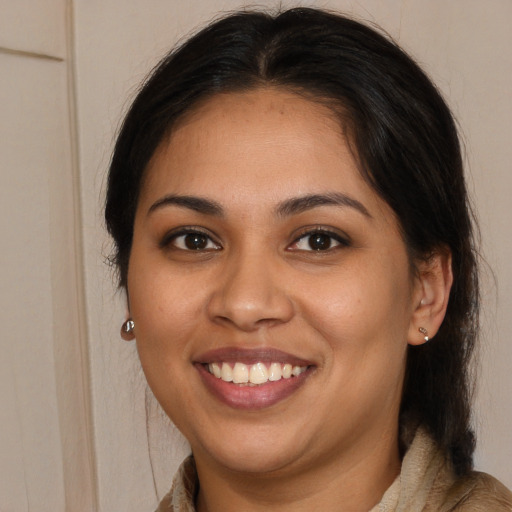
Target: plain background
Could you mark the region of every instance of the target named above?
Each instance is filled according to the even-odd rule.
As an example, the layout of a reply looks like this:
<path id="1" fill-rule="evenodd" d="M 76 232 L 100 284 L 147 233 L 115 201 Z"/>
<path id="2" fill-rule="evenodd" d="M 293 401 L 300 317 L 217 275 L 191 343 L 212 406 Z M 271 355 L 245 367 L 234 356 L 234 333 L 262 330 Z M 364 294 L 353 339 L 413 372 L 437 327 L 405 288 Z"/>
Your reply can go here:
<path id="1" fill-rule="evenodd" d="M 116 292 L 112 273 L 105 261 L 111 245 L 104 231 L 101 214 L 106 172 L 115 133 L 122 115 L 147 72 L 174 43 L 209 20 L 217 12 L 243 7 L 243 1 L 213 0 L 0 0 L 0 173 L 0 231 L 2 243 L 0 254 L 0 511 L 151 511 L 168 487 L 174 471 L 187 450 L 186 444 L 161 415 L 148 393 L 137 360 L 134 344 L 121 343 L 118 332 L 125 315 L 124 296 Z M 417 59 L 442 90 L 457 117 L 466 148 L 468 181 L 480 219 L 483 253 L 497 280 L 488 271 L 484 277 L 484 336 L 481 352 L 482 361 L 475 419 L 479 437 L 476 467 L 491 473 L 512 488 L 512 371 L 512 264 L 511 192 L 512 76 L 512 2 L 508 0 L 335 0 L 319 2 L 282 2 L 283 6 L 310 5 L 331 8 L 382 26 Z M 276 8 L 275 1 L 261 1 L 256 6 Z"/>

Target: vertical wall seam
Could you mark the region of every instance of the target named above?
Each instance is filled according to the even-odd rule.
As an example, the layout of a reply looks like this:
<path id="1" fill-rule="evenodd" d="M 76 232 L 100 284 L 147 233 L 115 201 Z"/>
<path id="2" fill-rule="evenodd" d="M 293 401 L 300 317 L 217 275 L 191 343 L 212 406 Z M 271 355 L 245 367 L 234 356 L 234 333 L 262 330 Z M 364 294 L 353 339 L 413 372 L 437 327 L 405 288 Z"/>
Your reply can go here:
<path id="1" fill-rule="evenodd" d="M 82 199 L 81 195 L 80 156 L 78 108 L 76 79 L 77 75 L 76 62 L 74 0 L 66 0 L 65 10 L 66 14 L 67 91 L 71 153 L 71 167 L 73 186 L 73 196 L 74 212 L 73 210 L 75 271 L 77 287 L 76 292 L 76 300 L 78 311 L 79 342 L 80 346 L 82 387 L 84 394 L 83 398 L 84 414 L 87 423 L 86 427 L 87 437 L 86 441 L 88 466 L 92 494 L 91 499 L 95 511 L 99 511 L 98 482 L 96 467 L 96 454 L 93 415 L 90 361 L 88 345 L 87 306 L 85 296 L 85 280 Z"/>

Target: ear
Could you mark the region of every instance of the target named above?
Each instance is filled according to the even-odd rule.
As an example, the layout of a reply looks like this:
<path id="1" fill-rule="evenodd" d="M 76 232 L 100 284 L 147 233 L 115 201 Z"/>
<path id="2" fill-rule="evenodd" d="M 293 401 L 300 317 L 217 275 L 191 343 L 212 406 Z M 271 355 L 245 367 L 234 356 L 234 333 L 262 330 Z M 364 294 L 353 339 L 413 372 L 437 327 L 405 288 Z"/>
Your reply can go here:
<path id="1" fill-rule="evenodd" d="M 419 261 L 416 266 L 416 272 L 413 296 L 413 310 L 408 333 L 408 343 L 412 345 L 420 345 L 427 341 L 425 337 L 432 338 L 437 332 L 445 316 L 453 280 L 451 252 L 447 249 L 439 248 L 426 260 Z"/>

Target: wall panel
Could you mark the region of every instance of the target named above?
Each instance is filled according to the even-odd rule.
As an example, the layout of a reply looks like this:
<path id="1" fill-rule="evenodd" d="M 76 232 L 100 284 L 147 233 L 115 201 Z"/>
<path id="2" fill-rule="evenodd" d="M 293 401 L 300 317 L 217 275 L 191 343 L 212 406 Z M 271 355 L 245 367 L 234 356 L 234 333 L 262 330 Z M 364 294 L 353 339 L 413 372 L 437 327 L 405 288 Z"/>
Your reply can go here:
<path id="1" fill-rule="evenodd" d="M 66 56 L 66 43 L 65 14 L 66 0 L 18 0 L 14 1 L 6 0 L 1 0 L 0 5 L 1 14 L 0 19 L 0 47 L 10 49 L 47 55 L 63 58 Z"/>
<path id="2" fill-rule="evenodd" d="M 81 298 L 81 227 L 76 178 L 77 172 L 74 134 L 72 69 L 69 58 L 69 3 L 62 0 L 47 0 L 43 2 L 3 2 L 0 23 L 0 102 L 2 109 L 0 120 L 0 231 L 2 242 L 0 254 L 0 375 L 0 510 L 10 512 L 30 510 L 79 512 L 94 510 L 95 494 L 92 431 L 89 427 L 89 393 L 87 353 L 83 325 L 84 311 Z"/>
<path id="3" fill-rule="evenodd" d="M 2 293 L 0 307 L 1 315 L 2 375 L 9 376 L 9 383 L 2 390 L 2 414 L 9 414 L 3 423 L 14 437 L 0 435 L 0 444 L 15 465 L 3 466 L 0 481 L 0 510 L 20 510 L 33 508 L 41 499 L 47 510 L 63 510 L 64 502 L 62 455 L 58 417 L 53 346 L 53 324 L 51 268 L 49 175 L 54 169 L 67 164 L 62 158 L 66 148 L 62 141 L 67 139 L 66 116 L 54 116 L 59 111 L 60 95 L 67 91 L 63 65 L 0 54 L 2 110 L 3 120 L 0 129 L 2 184 L 0 191 L 0 231 L 4 242 L 0 253 L 1 285 Z M 18 492 L 22 481 L 25 492 Z"/>

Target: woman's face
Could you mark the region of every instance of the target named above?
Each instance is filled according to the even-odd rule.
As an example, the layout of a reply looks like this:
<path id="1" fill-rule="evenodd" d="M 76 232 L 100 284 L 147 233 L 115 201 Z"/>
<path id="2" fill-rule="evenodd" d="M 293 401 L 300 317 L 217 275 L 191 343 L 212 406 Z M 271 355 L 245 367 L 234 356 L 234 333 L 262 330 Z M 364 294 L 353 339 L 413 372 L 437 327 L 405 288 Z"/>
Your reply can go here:
<path id="1" fill-rule="evenodd" d="M 327 109 L 296 95 L 276 89 L 263 89 L 245 93 L 218 95 L 188 115 L 159 147 L 148 167 L 137 208 L 128 275 L 128 291 L 140 359 L 150 387 L 168 415 L 189 440 L 195 456 L 237 471 L 263 472 L 310 467 L 323 462 L 370 453 L 386 436 L 396 439 L 399 407 L 405 366 L 407 339 L 419 287 L 411 273 L 406 249 L 392 211 L 362 179 L 340 126 Z"/>

